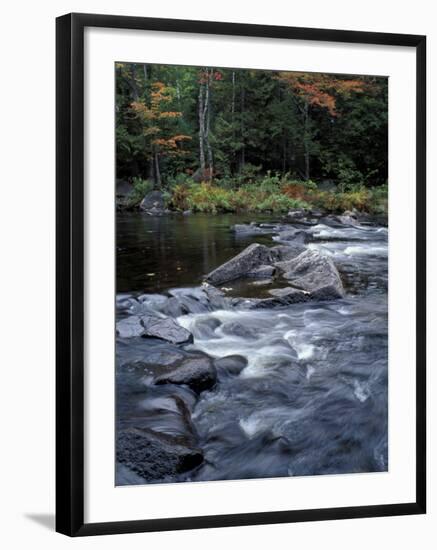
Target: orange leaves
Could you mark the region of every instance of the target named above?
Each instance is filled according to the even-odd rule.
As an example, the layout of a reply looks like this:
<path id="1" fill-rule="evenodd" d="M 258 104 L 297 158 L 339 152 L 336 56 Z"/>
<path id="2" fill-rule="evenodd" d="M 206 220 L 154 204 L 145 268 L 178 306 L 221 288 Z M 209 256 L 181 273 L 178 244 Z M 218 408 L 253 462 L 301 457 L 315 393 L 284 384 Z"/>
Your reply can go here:
<path id="1" fill-rule="evenodd" d="M 190 136 L 182 134 L 171 135 L 178 126 L 172 121 L 176 121 L 184 115 L 178 111 L 164 110 L 173 99 L 173 89 L 160 82 L 154 82 L 151 86 L 151 90 L 149 98 L 149 104 L 143 101 L 135 101 L 131 103 L 131 109 L 142 122 L 142 132 L 153 154 L 173 157 L 186 154 L 182 147 L 183 143 L 192 139 Z"/>
<path id="2" fill-rule="evenodd" d="M 177 111 L 166 111 L 162 110 L 161 105 L 163 103 L 167 103 L 173 100 L 172 88 L 166 86 L 161 82 L 155 82 L 151 85 L 152 89 L 150 96 L 150 106 L 148 106 L 144 103 L 140 101 L 131 102 L 131 106 L 135 113 L 141 117 L 145 121 L 164 119 L 178 118 L 182 117 L 182 113 Z"/>
<path id="3" fill-rule="evenodd" d="M 338 96 L 349 96 L 352 92 L 356 93 L 363 92 L 366 85 L 365 80 L 355 79 L 348 80 L 325 74 L 290 72 L 280 72 L 277 78 L 286 85 L 292 92 L 300 97 L 309 105 L 314 105 L 328 110 L 331 116 L 337 116 L 336 105 L 336 100 Z"/>
<path id="4" fill-rule="evenodd" d="M 172 138 L 177 142 L 186 141 L 192 140 L 192 137 L 187 135 L 177 135 Z"/>
<path id="5" fill-rule="evenodd" d="M 183 135 L 178 135 L 168 138 L 158 138 L 152 141 L 156 145 L 157 145 L 172 149 L 177 149 L 179 143 L 183 141 L 187 141 L 193 139 L 189 136 Z"/>
<path id="6" fill-rule="evenodd" d="M 178 118 L 182 117 L 182 113 L 180 112 L 175 111 L 173 112 L 169 111 L 171 112 L 159 112 L 160 118 Z"/>

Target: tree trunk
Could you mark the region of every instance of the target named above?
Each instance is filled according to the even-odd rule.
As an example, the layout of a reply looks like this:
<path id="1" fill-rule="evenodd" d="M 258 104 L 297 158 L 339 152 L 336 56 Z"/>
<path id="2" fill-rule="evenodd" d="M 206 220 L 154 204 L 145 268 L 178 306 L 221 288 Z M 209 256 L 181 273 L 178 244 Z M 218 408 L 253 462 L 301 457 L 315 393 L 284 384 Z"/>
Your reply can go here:
<path id="1" fill-rule="evenodd" d="M 134 101 L 138 101 L 139 99 L 139 93 L 137 84 L 136 79 L 136 65 L 137 64 L 134 63 L 130 64 L 130 74 L 129 85 L 131 89 L 132 97 Z"/>
<path id="2" fill-rule="evenodd" d="M 198 110 L 199 124 L 199 146 L 200 168 L 202 179 L 205 175 L 206 169 L 206 153 L 208 157 L 209 177 L 211 181 L 213 166 L 213 159 L 212 150 L 209 138 L 210 126 L 210 85 L 213 73 L 213 69 L 205 69 L 203 72 L 199 88 Z"/>
<path id="3" fill-rule="evenodd" d="M 245 100 L 245 93 L 244 80 L 242 80 L 242 85 L 240 98 L 241 104 L 241 134 L 242 144 L 240 160 L 240 172 L 244 170 L 245 164 L 245 127 L 244 122 Z"/>
<path id="4" fill-rule="evenodd" d="M 231 107 L 232 119 L 232 123 L 234 123 L 235 105 L 235 71 L 232 71 L 232 94 Z"/>
<path id="5" fill-rule="evenodd" d="M 310 139 L 309 132 L 309 107 L 308 103 L 305 103 L 304 114 L 304 149 L 305 171 L 305 180 L 310 180 L 310 162 L 309 139 Z"/>
<path id="6" fill-rule="evenodd" d="M 211 69 L 206 86 L 205 108 L 206 120 L 205 139 L 208 157 L 209 173 L 209 180 L 212 181 L 213 169 L 213 158 L 211 145 L 209 137 L 210 131 L 210 113 L 211 109 L 210 107 L 211 103 L 210 99 L 211 93 L 210 87 L 210 83 L 212 76 L 212 69 Z"/>
<path id="7" fill-rule="evenodd" d="M 203 177 L 204 172 L 206 164 L 205 160 L 204 139 L 204 133 L 205 129 L 204 124 L 204 85 L 202 81 L 199 86 L 198 108 L 199 128 L 199 156 L 201 176 Z"/>
<path id="8" fill-rule="evenodd" d="M 235 107 L 236 85 L 236 78 L 235 71 L 232 71 L 232 90 L 231 109 L 231 113 L 232 135 L 232 141 L 235 145 Z M 237 167 L 237 161 L 234 146 L 232 148 L 232 164 L 231 173 L 234 173 Z"/>
<path id="9" fill-rule="evenodd" d="M 286 163 L 287 147 L 287 143 L 285 131 L 283 133 L 283 145 L 282 150 L 283 148 L 282 155 L 282 170 L 284 174 L 286 170 Z"/>
<path id="10" fill-rule="evenodd" d="M 162 187 L 162 184 L 160 171 L 159 162 L 159 157 L 157 153 L 155 151 L 155 181 L 158 188 L 159 189 L 163 188 Z"/>

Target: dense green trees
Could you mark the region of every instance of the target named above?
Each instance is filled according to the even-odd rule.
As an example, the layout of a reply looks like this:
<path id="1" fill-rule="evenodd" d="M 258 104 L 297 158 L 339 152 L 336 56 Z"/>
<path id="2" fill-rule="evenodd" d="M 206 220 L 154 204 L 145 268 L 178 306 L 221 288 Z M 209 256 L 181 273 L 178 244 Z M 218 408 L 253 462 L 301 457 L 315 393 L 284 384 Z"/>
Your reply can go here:
<path id="1" fill-rule="evenodd" d="M 330 180 L 338 184 L 372 187 L 387 183 L 387 121 L 388 83 L 387 78 L 377 77 L 232 69 L 133 64 L 116 64 L 116 109 L 117 177 L 123 179 L 141 178 L 153 181 L 155 187 L 165 187 L 190 175 L 197 181 L 238 181 L 240 185 L 268 172 L 289 175 L 290 179 L 321 181 Z"/>

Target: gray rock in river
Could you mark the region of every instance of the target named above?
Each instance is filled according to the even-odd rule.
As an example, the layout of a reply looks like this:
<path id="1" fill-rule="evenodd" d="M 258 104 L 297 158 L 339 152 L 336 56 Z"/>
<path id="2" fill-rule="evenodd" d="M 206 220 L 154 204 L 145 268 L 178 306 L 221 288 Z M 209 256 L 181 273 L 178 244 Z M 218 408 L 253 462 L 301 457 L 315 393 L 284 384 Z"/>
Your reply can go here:
<path id="1" fill-rule="evenodd" d="M 121 311 L 128 310 L 136 305 L 137 303 L 136 299 L 131 295 L 129 294 L 120 294 L 116 296 L 116 308 Z"/>
<path id="2" fill-rule="evenodd" d="M 247 237 L 255 235 L 263 235 L 274 232 L 274 228 L 270 227 L 269 228 L 265 227 L 260 227 L 253 223 L 249 224 L 235 224 L 232 228 L 236 235 L 237 236 Z"/>
<path id="3" fill-rule="evenodd" d="M 132 371 L 148 372 L 150 368 L 159 369 L 172 367 L 172 368 L 180 364 L 187 354 L 182 350 L 170 344 L 164 344 L 164 347 L 158 346 L 154 348 L 153 347 L 145 353 L 143 358 L 140 360 L 129 361 L 121 364 L 119 368 L 123 371 L 134 372 Z"/>
<path id="4" fill-rule="evenodd" d="M 173 438 L 145 429 L 131 427 L 118 430 L 116 455 L 118 462 L 147 481 L 170 481 L 178 474 L 191 470 L 202 463 L 203 455 L 200 449 L 179 443 Z"/>
<path id="5" fill-rule="evenodd" d="M 311 300 L 311 294 L 308 292 L 290 287 L 274 289 L 269 291 L 272 297 L 271 298 L 251 299 L 246 306 L 246 309 L 253 310 L 282 307 Z"/>
<path id="6" fill-rule="evenodd" d="M 118 321 L 116 325 L 116 331 L 117 335 L 123 338 L 131 338 L 141 336 L 158 338 L 176 344 L 180 344 L 192 342 L 193 338 L 190 332 L 181 326 L 170 317 L 161 317 L 152 313 L 148 313 L 143 315 L 133 315 L 125 319 Z"/>
<path id="7" fill-rule="evenodd" d="M 215 367 L 219 370 L 223 370 L 234 375 L 238 375 L 246 367 L 248 363 L 246 358 L 242 356 L 238 355 L 230 355 L 215 360 L 214 363 Z"/>
<path id="8" fill-rule="evenodd" d="M 263 265 L 271 263 L 273 258 L 271 250 L 267 246 L 256 243 L 253 243 L 236 256 L 207 275 L 204 279 L 208 282 L 215 285 L 224 283 L 244 276 L 249 272 Z"/>
<path id="9" fill-rule="evenodd" d="M 324 300 L 340 298 L 344 297 L 345 293 L 339 273 L 331 258 L 325 256 L 314 250 L 307 250 L 295 258 L 286 262 L 278 262 L 274 265 L 284 271 L 283 277 L 291 282 L 294 287 L 310 293 L 312 299 Z"/>
<path id="10" fill-rule="evenodd" d="M 223 324 L 221 328 L 222 332 L 227 335 L 240 337 L 247 339 L 256 338 L 255 332 L 241 323 L 235 321 L 231 321 Z"/>
<path id="11" fill-rule="evenodd" d="M 275 267 L 268 265 L 262 265 L 247 272 L 246 276 L 252 278 L 259 278 L 263 279 L 266 278 L 270 278 L 274 275 L 275 271 Z"/>
<path id="12" fill-rule="evenodd" d="M 193 340 L 192 334 L 187 330 L 179 325 L 176 321 L 169 317 L 163 318 L 147 314 L 140 317 L 142 326 L 143 324 L 144 330 L 142 336 L 159 338 L 175 344 L 180 344 L 192 342 Z"/>
<path id="13" fill-rule="evenodd" d="M 290 242 L 295 243 L 300 243 L 302 244 L 308 242 L 311 236 L 305 231 L 299 230 L 292 228 L 287 229 L 279 232 L 278 235 L 273 237 L 274 241 L 286 243 Z"/>
<path id="14" fill-rule="evenodd" d="M 137 300 L 142 304 L 146 305 L 152 309 L 159 309 L 165 306 L 168 300 L 168 297 L 160 294 L 143 294 L 138 296 Z"/>
<path id="15" fill-rule="evenodd" d="M 307 214 L 308 213 L 306 209 L 300 208 L 294 208 L 296 209 L 292 209 L 287 213 L 287 217 L 293 219 L 299 219 L 304 218 Z"/>
<path id="16" fill-rule="evenodd" d="M 116 323 L 116 331 L 117 335 L 123 338 L 129 338 L 141 336 L 144 332 L 144 328 L 142 324 L 139 316 L 134 315 L 121 320 Z"/>
<path id="17" fill-rule="evenodd" d="M 192 327 L 193 332 L 196 337 L 201 339 L 210 338 L 216 338 L 219 336 L 215 334 L 215 330 L 222 324 L 217 318 L 211 317 L 202 317 L 197 318 L 194 322 L 194 327 Z"/>
<path id="18" fill-rule="evenodd" d="M 183 384 L 189 386 L 194 392 L 198 393 L 211 388 L 215 385 L 217 378 L 217 372 L 211 359 L 206 356 L 190 357 L 186 358 L 180 365 L 170 372 L 158 377 L 155 381 L 156 384 Z"/>
<path id="19" fill-rule="evenodd" d="M 273 301 L 274 304 L 279 305 L 284 305 L 294 303 L 299 303 L 310 300 L 311 296 L 310 292 L 290 287 L 286 287 L 282 288 L 272 289 L 268 292 L 277 299 L 278 299 L 277 303 Z"/>
<path id="20" fill-rule="evenodd" d="M 275 246 L 270 249 L 272 254 L 277 261 L 284 261 L 293 259 L 306 250 L 306 247 L 302 243 L 290 242 L 285 245 L 281 244 Z"/>

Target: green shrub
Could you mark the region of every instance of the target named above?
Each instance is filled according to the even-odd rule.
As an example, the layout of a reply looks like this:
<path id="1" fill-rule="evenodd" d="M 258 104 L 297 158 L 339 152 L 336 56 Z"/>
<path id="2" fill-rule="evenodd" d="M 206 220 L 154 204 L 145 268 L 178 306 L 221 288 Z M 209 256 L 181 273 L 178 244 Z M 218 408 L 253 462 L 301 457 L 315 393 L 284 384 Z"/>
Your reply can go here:
<path id="1" fill-rule="evenodd" d="M 317 189 L 317 183 L 310 181 L 299 181 L 275 174 L 267 173 L 264 177 L 258 178 L 256 182 L 243 185 L 237 187 L 227 178 L 211 182 L 195 183 L 189 178 L 181 179 L 182 183 L 175 183 L 168 191 L 168 203 L 171 208 L 180 211 L 191 210 L 195 212 L 211 213 L 226 212 L 285 212 L 294 208 L 321 208 L 330 212 L 340 213 L 351 209 L 383 214 L 387 213 L 387 186 L 370 189 L 360 184 L 347 184 L 342 192 L 334 191 L 321 191 Z"/>
<path id="2" fill-rule="evenodd" d="M 137 199 L 142 200 L 146 194 L 153 190 L 153 184 L 151 181 L 142 179 L 138 177 L 134 177 L 132 181 L 133 187 L 133 196 Z"/>

